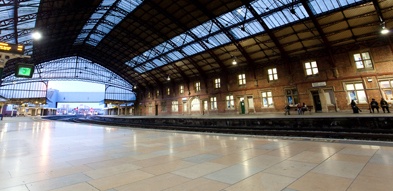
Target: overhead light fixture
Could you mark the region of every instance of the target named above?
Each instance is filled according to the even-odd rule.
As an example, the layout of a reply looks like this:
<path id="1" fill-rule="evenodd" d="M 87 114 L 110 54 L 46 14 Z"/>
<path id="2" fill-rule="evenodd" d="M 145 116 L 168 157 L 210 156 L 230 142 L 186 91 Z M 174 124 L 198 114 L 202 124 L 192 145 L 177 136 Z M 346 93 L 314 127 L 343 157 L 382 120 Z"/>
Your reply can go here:
<path id="1" fill-rule="evenodd" d="M 232 64 L 233 65 L 237 65 L 237 63 L 236 59 L 233 59 Z"/>
<path id="2" fill-rule="evenodd" d="M 385 28 L 387 27 L 383 26 L 381 32 L 381 34 L 385 34 L 389 33 L 389 30 Z"/>
<path id="3" fill-rule="evenodd" d="M 381 22 L 382 30 L 381 29 L 381 34 L 385 34 L 389 33 L 389 30 L 386 28 L 385 23 L 386 22 Z"/>
<path id="4" fill-rule="evenodd" d="M 170 81 L 171 79 L 169 75 L 168 74 L 167 81 Z"/>
<path id="5" fill-rule="evenodd" d="M 35 31 L 31 34 L 33 36 L 31 37 L 35 40 L 38 40 L 42 38 L 42 34 L 39 32 Z"/>

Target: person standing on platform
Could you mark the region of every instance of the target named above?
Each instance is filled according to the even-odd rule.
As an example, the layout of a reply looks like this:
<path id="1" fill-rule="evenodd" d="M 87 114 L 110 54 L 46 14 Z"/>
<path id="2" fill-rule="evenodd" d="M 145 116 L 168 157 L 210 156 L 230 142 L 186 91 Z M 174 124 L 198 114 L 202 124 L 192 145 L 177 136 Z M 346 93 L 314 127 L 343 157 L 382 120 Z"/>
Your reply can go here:
<path id="1" fill-rule="evenodd" d="M 361 111 L 357 106 L 355 101 L 353 99 L 350 104 L 352 109 L 353 109 L 353 113 L 359 113 L 359 111 Z"/>
<path id="2" fill-rule="evenodd" d="M 383 111 L 385 114 L 385 108 L 387 112 L 390 113 L 389 106 L 388 102 L 383 98 L 381 98 L 380 104 Z"/>
<path id="3" fill-rule="evenodd" d="M 372 98 L 372 101 L 370 103 L 370 109 L 371 107 L 370 112 L 372 111 L 373 114 L 375 109 L 376 109 L 379 114 L 379 106 L 377 100 L 376 102 L 374 98 Z"/>
<path id="4" fill-rule="evenodd" d="M 299 115 L 302 115 L 303 114 L 302 110 L 302 106 L 299 102 L 297 105 L 297 110 Z"/>
<path id="5" fill-rule="evenodd" d="M 285 111 L 284 115 L 288 115 L 286 114 L 290 115 L 290 108 L 289 104 L 287 104 L 284 109 L 285 109 Z"/>

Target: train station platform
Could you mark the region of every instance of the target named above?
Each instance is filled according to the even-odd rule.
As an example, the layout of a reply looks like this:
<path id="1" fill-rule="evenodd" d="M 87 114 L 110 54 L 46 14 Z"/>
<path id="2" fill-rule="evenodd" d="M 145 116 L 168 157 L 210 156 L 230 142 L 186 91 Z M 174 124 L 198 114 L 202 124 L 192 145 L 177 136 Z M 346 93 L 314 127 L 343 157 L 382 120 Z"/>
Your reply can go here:
<path id="1" fill-rule="evenodd" d="M 393 143 L 385 141 L 341 140 L 318 138 L 313 138 L 248 135 L 192 132 L 140 128 L 46 120 L 40 117 L 5 117 L 0 123 L 0 190 L 40 191 L 49 190 L 65 191 L 86 190 L 126 191 L 133 190 L 161 191 L 209 190 L 236 191 L 240 190 L 275 191 L 311 191 L 324 190 L 389 191 L 393 186 Z M 277 119 L 285 118 L 300 118 L 310 117 L 323 118 L 326 114 L 316 114 L 300 116 L 295 115 L 287 116 L 280 114 L 269 114 L 271 118 L 277 115 Z M 362 117 L 368 116 L 389 118 L 391 114 L 377 114 L 361 113 Z M 327 114 L 347 118 L 354 114 Z M 128 118 L 156 118 L 152 117 L 125 117 Z M 243 118 L 247 116 L 233 116 L 233 118 Z M 217 116 L 217 118 L 229 118 L 226 116 Z M 125 119 L 124 115 L 115 118 Z M 262 116 L 255 116 L 256 120 Z M 208 118 L 203 116 L 196 118 Z"/>

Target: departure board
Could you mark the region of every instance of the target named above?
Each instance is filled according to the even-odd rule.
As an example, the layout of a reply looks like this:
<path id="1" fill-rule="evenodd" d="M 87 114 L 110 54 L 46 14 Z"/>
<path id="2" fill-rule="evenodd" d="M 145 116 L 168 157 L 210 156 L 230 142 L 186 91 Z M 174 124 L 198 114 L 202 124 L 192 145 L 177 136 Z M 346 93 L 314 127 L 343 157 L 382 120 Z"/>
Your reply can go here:
<path id="1" fill-rule="evenodd" d="M 24 45 L 12 44 L 8 43 L 0 42 L 0 52 L 4 52 L 18 54 L 24 54 Z"/>

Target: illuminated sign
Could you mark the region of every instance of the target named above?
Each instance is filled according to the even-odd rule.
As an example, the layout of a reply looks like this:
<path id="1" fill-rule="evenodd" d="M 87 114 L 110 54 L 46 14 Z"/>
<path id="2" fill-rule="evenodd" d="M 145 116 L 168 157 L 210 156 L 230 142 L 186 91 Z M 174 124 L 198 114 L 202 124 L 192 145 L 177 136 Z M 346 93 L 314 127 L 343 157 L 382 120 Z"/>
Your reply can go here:
<path id="1" fill-rule="evenodd" d="M 15 77 L 30 78 L 32 78 L 34 71 L 34 66 L 33 64 L 17 63 L 15 67 Z"/>
<path id="2" fill-rule="evenodd" d="M 23 54 L 24 52 L 24 45 L 11 44 L 2 42 L 0 42 L 0 52 L 6 52 L 19 54 Z"/>

